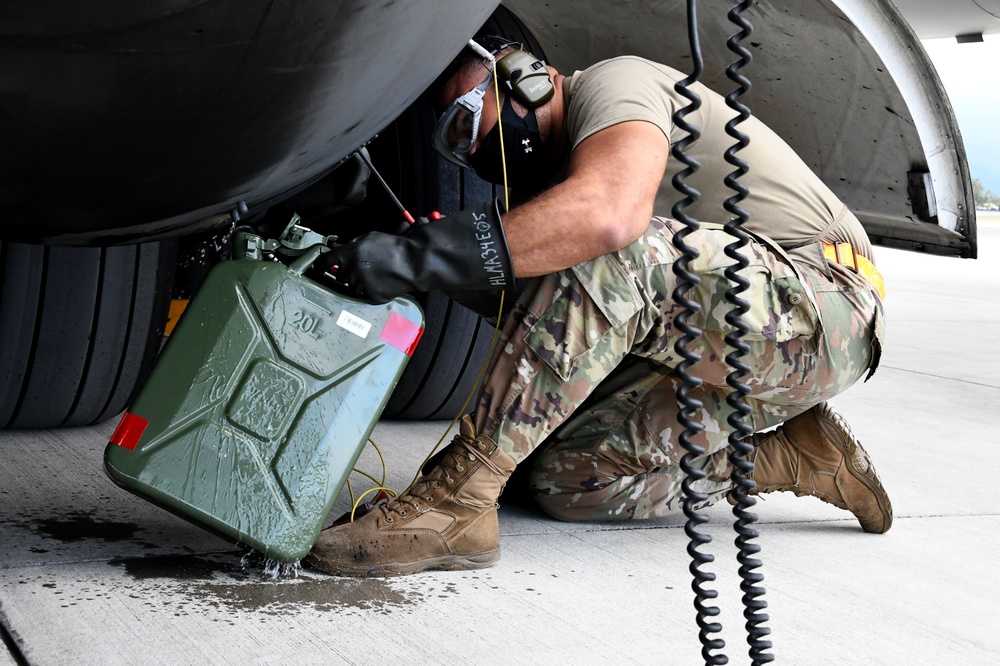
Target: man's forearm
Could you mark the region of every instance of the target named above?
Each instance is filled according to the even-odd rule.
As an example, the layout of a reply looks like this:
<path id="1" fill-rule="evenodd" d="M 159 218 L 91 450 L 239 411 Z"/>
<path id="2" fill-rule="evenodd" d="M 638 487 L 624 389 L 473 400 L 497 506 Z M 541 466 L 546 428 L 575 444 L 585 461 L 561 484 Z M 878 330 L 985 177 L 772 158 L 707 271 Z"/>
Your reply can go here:
<path id="1" fill-rule="evenodd" d="M 571 160 L 567 179 L 502 217 L 516 277 L 530 277 L 552 273 L 622 248 L 640 236 L 649 223 L 657 190 L 665 168 L 669 146 L 662 132 L 652 124 L 639 121 L 619 124 L 592 135 L 578 146 Z"/>

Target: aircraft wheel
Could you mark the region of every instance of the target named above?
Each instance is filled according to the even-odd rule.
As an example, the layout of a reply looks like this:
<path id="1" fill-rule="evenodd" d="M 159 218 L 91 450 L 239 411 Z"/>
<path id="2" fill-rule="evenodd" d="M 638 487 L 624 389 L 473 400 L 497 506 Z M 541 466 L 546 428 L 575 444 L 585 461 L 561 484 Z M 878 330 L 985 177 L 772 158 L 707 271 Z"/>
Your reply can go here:
<path id="1" fill-rule="evenodd" d="M 47 428 L 92 424 L 114 416 L 124 409 L 159 350 L 169 302 L 176 244 L 168 242 L 105 248 L 52 247 L 0 242 L 0 428 Z"/>

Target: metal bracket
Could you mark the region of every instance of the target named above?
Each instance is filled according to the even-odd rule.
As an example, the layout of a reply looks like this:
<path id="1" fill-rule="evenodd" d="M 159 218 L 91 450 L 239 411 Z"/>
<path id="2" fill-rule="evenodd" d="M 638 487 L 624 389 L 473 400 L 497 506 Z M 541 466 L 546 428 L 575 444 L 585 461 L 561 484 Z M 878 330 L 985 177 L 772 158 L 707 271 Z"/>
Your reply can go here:
<path id="1" fill-rule="evenodd" d="M 301 218 L 295 213 L 278 240 L 286 255 L 297 256 L 317 245 L 328 246 L 338 238 L 335 236 L 323 236 L 299 224 Z"/>
<path id="2" fill-rule="evenodd" d="M 922 221 L 936 224 L 936 219 L 938 215 L 938 209 L 931 174 L 925 170 L 912 170 L 907 173 L 907 192 L 911 202 L 911 207 L 914 215 Z"/>
<path id="3" fill-rule="evenodd" d="M 268 242 L 259 236 L 245 231 L 238 231 L 234 234 L 233 241 L 233 254 L 234 258 L 242 258 L 260 261 L 264 259 L 264 253 L 268 251 L 267 244 Z"/>
<path id="4" fill-rule="evenodd" d="M 237 229 L 233 237 L 233 258 L 262 261 L 267 260 L 279 260 L 278 254 L 288 259 L 301 257 L 307 254 L 314 254 L 313 259 L 326 250 L 338 237 L 334 235 L 323 236 L 300 224 L 301 218 L 295 213 L 278 239 L 266 239 L 250 231 Z"/>

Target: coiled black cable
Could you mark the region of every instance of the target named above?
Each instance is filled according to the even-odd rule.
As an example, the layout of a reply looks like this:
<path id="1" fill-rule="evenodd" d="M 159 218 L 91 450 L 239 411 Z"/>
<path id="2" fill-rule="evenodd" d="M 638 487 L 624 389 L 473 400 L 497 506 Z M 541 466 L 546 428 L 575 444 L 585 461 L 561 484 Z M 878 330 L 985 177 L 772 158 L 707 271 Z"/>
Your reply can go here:
<path id="1" fill-rule="evenodd" d="M 704 427 L 694 419 L 704 406 L 701 402 L 691 397 L 690 393 L 702 385 L 701 380 L 687 372 L 701 357 L 687 346 L 699 337 L 702 332 L 688 321 L 700 308 L 699 304 L 686 297 L 687 293 L 699 283 L 699 277 L 688 270 L 691 261 L 699 256 L 698 250 L 684 242 L 686 237 L 699 229 L 700 225 L 683 211 L 700 197 L 700 193 L 685 182 L 700 166 L 697 161 L 686 154 L 686 149 L 701 136 L 701 129 L 686 122 L 685 117 L 701 108 L 701 97 L 689 88 L 700 80 L 703 70 L 703 60 L 697 32 L 696 0 L 687 0 L 688 18 L 688 32 L 693 62 L 693 73 L 676 85 L 676 91 L 691 103 L 675 112 L 673 123 L 688 134 L 671 147 L 671 156 L 686 166 L 672 178 L 673 187 L 684 197 L 672 207 L 672 215 L 685 226 L 674 235 L 673 243 L 683 255 L 673 264 L 673 270 L 678 279 L 672 298 L 682 308 L 673 325 L 683 334 L 675 343 L 675 350 L 682 359 L 675 372 L 682 383 L 677 392 L 679 407 L 678 421 L 685 427 L 678 440 L 686 452 L 679 464 L 686 475 L 682 484 L 684 513 L 687 518 L 685 532 L 689 539 L 687 551 L 691 558 L 692 587 L 703 657 L 706 664 L 719 665 L 729 663 L 725 655 L 712 652 L 724 649 L 725 643 L 721 638 L 711 636 L 721 631 L 721 624 L 707 620 L 720 614 L 719 607 L 707 603 L 718 596 L 716 591 L 705 586 L 716 579 L 715 573 L 703 571 L 701 567 L 714 561 L 714 556 L 700 551 L 699 547 L 711 543 L 711 537 L 698 531 L 697 527 L 709 520 L 696 509 L 709 498 L 706 494 L 695 489 L 693 485 L 707 476 L 703 470 L 693 466 L 696 460 L 704 457 L 705 449 L 691 441 L 691 437 L 702 431 Z"/>
<path id="2" fill-rule="evenodd" d="M 767 652 L 773 644 L 764 638 L 771 633 L 765 625 L 769 618 L 764 611 L 768 605 L 764 600 L 763 575 L 757 571 L 763 563 L 754 557 L 760 552 L 760 546 L 753 541 L 760 535 L 752 527 L 758 517 L 750 511 L 757 501 L 747 494 L 756 486 L 751 477 L 754 467 L 747 457 L 753 450 L 750 440 L 753 430 L 746 418 L 751 411 L 745 400 L 751 389 L 742 381 L 749 373 L 749 368 L 741 359 L 749 353 L 749 347 L 741 340 L 748 330 L 743 318 L 751 306 L 739 296 L 748 289 L 750 282 L 739 273 L 750 263 L 742 251 L 750 240 L 743 228 L 750 215 L 738 205 L 750 194 L 739 178 L 749 173 L 749 165 L 736 154 L 749 145 L 749 137 L 738 129 L 738 125 L 750 119 L 750 111 L 739 99 L 750 91 L 751 83 L 740 71 L 750 63 L 752 56 L 742 43 L 752 32 L 752 25 L 741 15 L 753 5 L 753 0 L 743 0 L 730 10 L 728 18 L 741 29 L 727 40 L 727 47 L 740 58 L 726 69 L 726 75 L 739 86 L 726 96 L 727 104 L 739 114 L 726 124 L 726 132 L 737 141 L 725 153 L 725 160 L 736 168 L 724 180 L 727 187 L 736 193 L 724 202 L 725 209 L 734 216 L 724 227 L 736 240 L 725 248 L 725 254 L 736 262 L 725 270 L 725 275 L 734 286 L 726 292 L 726 300 L 733 306 L 725 318 L 732 329 L 725 338 L 728 346 L 734 350 L 725 357 L 733 371 L 727 376 L 727 383 L 733 390 L 727 397 L 727 402 L 733 410 L 729 417 L 729 460 L 733 467 L 732 475 L 736 539 L 746 631 L 750 657 L 754 666 L 773 661 L 774 656 Z"/>

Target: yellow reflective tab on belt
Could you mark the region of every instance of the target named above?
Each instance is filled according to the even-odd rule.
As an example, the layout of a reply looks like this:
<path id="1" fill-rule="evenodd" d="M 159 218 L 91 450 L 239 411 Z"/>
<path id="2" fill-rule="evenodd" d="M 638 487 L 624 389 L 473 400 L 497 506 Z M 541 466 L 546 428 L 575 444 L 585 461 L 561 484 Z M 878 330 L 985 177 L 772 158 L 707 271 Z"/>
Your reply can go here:
<path id="1" fill-rule="evenodd" d="M 885 295 L 884 277 L 872 262 L 862 255 L 858 255 L 850 243 L 842 242 L 838 243 L 822 242 L 825 257 L 830 261 L 840 264 L 861 275 L 874 287 L 880 298 L 884 301 Z"/>

